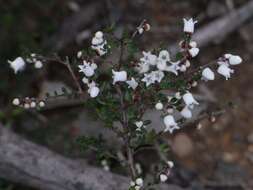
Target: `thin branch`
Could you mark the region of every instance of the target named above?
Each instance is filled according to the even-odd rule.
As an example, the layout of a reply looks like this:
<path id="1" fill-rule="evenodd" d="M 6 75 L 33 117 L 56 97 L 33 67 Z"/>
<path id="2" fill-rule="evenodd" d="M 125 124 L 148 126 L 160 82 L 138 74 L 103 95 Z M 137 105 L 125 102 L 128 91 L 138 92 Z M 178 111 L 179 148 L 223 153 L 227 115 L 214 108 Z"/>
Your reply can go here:
<path id="1" fill-rule="evenodd" d="M 71 67 L 70 62 L 68 57 L 66 57 L 66 61 L 65 64 L 67 67 L 74 81 L 77 88 L 78 88 L 78 92 L 81 93 L 83 93 L 83 91 L 77 78 L 74 72 Z"/>

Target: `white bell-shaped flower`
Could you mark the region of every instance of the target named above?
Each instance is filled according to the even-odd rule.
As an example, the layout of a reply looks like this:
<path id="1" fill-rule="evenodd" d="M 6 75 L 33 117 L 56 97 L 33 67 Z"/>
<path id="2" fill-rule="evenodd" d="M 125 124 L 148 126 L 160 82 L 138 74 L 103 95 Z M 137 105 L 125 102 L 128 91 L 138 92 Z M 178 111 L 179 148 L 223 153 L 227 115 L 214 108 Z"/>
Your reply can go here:
<path id="1" fill-rule="evenodd" d="M 208 67 L 206 68 L 202 71 L 202 79 L 206 81 L 210 80 L 214 80 L 215 78 L 214 72 L 209 68 Z"/>
<path id="2" fill-rule="evenodd" d="M 95 67 L 93 66 L 91 66 L 91 64 L 89 62 L 83 61 L 83 65 L 78 65 L 79 69 L 79 73 L 80 72 L 84 73 L 86 77 L 90 77 L 94 75 L 95 74 L 94 69 L 95 71 Z"/>
<path id="3" fill-rule="evenodd" d="M 134 91 L 138 86 L 138 82 L 136 82 L 136 81 L 132 76 L 131 80 L 126 81 L 127 85 L 128 83 L 128 88 L 132 88 Z"/>
<path id="4" fill-rule="evenodd" d="M 159 53 L 158 59 L 162 61 L 166 62 L 170 61 L 170 55 L 168 51 L 166 50 L 161 50 Z"/>
<path id="5" fill-rule="evenodd" d="M 161 82 L 161 81 L 164 77 L 165 76 L 163 71 L 157 70 L 158 71 L 153 71 L 149 74 L 153 77 L 153 80 L 159 83 Z"/>
<path id="6" fill-rule="evenodd" d="M 195 106 L 193 105 L 198 105 L 199 103 L 194 99 L 193 95 L 189 92 L 188 92 L 183 95 L 183 99 L 187 107 L 188 105 L 189 108 L 193 108 Z"/>
<path id="7" fill-rule="evenodd" d="M 100 91 L 101 90 L 97 87 L 95 82 L 93 80 L 89 85 L 88 83 L 89 90 L 88 88 L 88 92 L 91 98 L 93 98 L 97 97 Z"/>
<path id="8" fill-rule="evenodd" d="M 150 68 L 150 65 L 148 63 L 142 62 L 140 63 L 139 63 L 137 67 L 136 68 L 136 69 L 140 74 L 148 72 Z"/>
<path id="9" fill-rule="evenodd" d="M 125 71 L 116 71 L 112 70 L 113 76 L 113 84 L 115 84 L 117 82 L 123 82 L 127 80 L 127 72 Z"/>
<path id="10" fill-rule="evenodd" d="M 164 174 L 160 174 L 160 176 L 159 177 L 161 182 L 163 182 L 167 181 L 168 177 L 168 176 Z"/>
<path id="11" fill-rule="evenodd" d="M 35 68 L 37 69 L 41 69 L 43 66 L 42 62 L 39 60 L 37 60 L 34 65 Z"/>
<path id="12" fill-rule="evenodd" d="M 16 106 L 20 105 L 20 99 L 18 98 L 14 98 L 12 102 L 12 104 Z"/>
<path id="13" fill-rule="evenodd" d="M 192 57 L 196 57 L 199 53 L 199 48 L 191 48 L 190 50 L 189 48 L 189 53 L 191 56 Z"/>
<path id="14" fill-rule="evenodd" d="M 103 38 L 103 32 L 102 31 L 98 31 L 95 33 L 95 37 L 99 39 L 102 38 Z"/>
<path id="15" fill-rule="evenodd" d="M 151 65 L 156 65 L 157 58 L 158 57 L 150 52 L 147 52 L 143 51 L 144 58 L 143 56 L 140 60 L 140 61 Z"/>
<path id="16" fill-rule="evenodd" d="M 188 33 L 192 33 L 190 34 L 194 33 L 195 23 L 196 25 L 197 21 L 194 21 L 193 18 L 188 19 L 188 20 L 184 18 L 183 20 L 184 22 L 184 32 Z"/>
<path id="17" fill-rule="evenodd" d="M 174 117 L 172 115 L 168 115 L 166 116 L 165 116 L 163 120 L 165 125 L 165 129 L 164 132 L 170 131 L 168 132 L 173 133 L 174 130 L 179 129 L 179 126 L 178 125 L 175 121 Z"/>
<path id="18" fill-rule="evenodd" d="M 239 56 L 235 55 L 231 55 L 229 58 L 229 64 L 232 65 L 237 65 L 241 63 L 242 62 L 242 58 Z"/>
<path id="19" fill-rule="evenodd" d="M 187 119 L 193 118 L 192 117 L 192 113 L 190 109 L 186 106 L 185 106 L 181 112 L 180 112 L 183 117 Z"/>
<path id="20" fill-rule="evenodd" d="M 97 97 L 100 91 L 100 89 L 98 87 L 94 86 L 95 87 L 91 87 L 89 91 L 90 97 L 94 98 Z"/>
<path id="21" fill-rule="evenodd" d="M 226 78 L 227 81 L 231 76 L 232 73 L 234 73 L 234 70 L 229 68 L 227 65 L 223 64 L 222 64 L 218 67 L 217 72 Z"/>
<path id="22" fill-rule="evenodd" d="M 144 79 L 143 77 L 141 81 L 146 83 L 146 87 L 147 87 L 152 84 L 155 83 L 155 79 L 153 75 L 154 74 L 148 73 L 150 74 L 144 74 Z"/>
<path id="23" fill-rule="evenodd" d="M 15 74 L 19 71 L 21 71 L 25 68 L 26 64 L 23 58 L 21 57 L 16 58 L 14 61 L 8 61 L 8 64 L 9 62 L 11 68 L 13 69 Z"/>

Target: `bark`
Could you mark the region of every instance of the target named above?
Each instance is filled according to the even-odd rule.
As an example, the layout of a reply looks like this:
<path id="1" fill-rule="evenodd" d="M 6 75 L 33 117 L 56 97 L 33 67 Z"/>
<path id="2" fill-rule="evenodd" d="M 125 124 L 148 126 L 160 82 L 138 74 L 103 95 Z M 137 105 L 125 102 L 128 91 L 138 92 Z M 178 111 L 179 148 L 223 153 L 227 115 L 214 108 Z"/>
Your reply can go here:
<path id="1" fill-rule="evenodd" d="M 47 190 L 121 190 L 128 190 L 130 179 L 126 177 L 115 174 L 90 166 L 83 161 L 66 158 L 43 147 L 35 144 L 14 133 L 10 130 L 5 128 L 0 123 L 0 177 L 12 181 L 40 189 Z M 158 187 L 161 190 L 182 190 L 182 189 L 173 185 L 163 185 Z"/>

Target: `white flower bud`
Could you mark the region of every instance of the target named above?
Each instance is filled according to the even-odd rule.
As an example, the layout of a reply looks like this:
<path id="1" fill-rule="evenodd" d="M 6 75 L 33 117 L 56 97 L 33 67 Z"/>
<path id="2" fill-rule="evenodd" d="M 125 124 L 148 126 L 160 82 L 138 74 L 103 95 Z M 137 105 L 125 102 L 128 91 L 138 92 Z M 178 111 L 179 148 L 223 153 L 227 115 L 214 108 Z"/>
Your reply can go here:
<path id="1" fill-rule="evenodd" d="M 174 112 L 173 108 L 168 108 L 167 111 L 167 113 L 172 114 Z"/>
<path id="2" fill-rule="evenodd" d="M 217 72 L 225 77 L 227 81 L 231 76 L 231 73 L 234 73 L 234 70 L 229 68 L 227 65 L 223 64 L 219 66 Z"/>
<path id="3" fill-rule="evenodd" d="M 184 22 L 184 32 L 188 33 L 192 33 L 190 34 L 194 33 L 194 27 L 197 22 L 198 21 L 194 21 L 192 18 L 188 20 L 184 18 L 183 20 Z"/>
<path id="4" fill-rule="evenodd" d="M 33 100 L 30 104 L 31 109 L 32 108 L 35 108 L 36 106 L 36 102 L 34 101 Z"/>
<path id="5" fill-rule="evenodd" d="M 242 62 L 242 58 L 239 56 L 231 55 L 229 58 L 229 64 L 232 65 L 237 65 L 241 63 Z"/>
<path id="6" fill-rule="evenodd" d="M 233 55 L 231 54 L 226 54 L 225 53 L 224 58 L 228 59 Z"/>
<path id="7" fill-rule="evenodd" d="M 43 66 L 42 62 L 39 60 L 37 60 L 34 65 L 35 68 L 37 69 L 41 69 Z"/>
<path id="8" fill-rule="evenodd" d="M 25 109 L 29 109 L 30 108 L 30 104 L 29 103 L 25 103 L 24 106 Z"/>
<path id="9" fill-rule="evenodd" d="M 163 104 L 160 102 L 158 102 L 155 106 L 156 110 L 162 110 L 163 108 Z"/>
<path id="10" fill-rule="evenodd" d="M 181 72 L 185 72 L 187 69 L 185 65 L 181 65 L 180 70 Z"/>
<path id="11" fill-rule="evenodd" d="M 131 187 L 135 186 L 135 182 L 133 181 L 131 181 L 130 184 Z"/>
<path id="12" fill-rule="evenodd" d="M 190 66 L 191 65 L 189 60 L 186 60 L 185 65 L 188 69 Z"/>
<path id="13" fill-rule="evenodd" d="M 181 112 L 180 112 L 183 117 L 187 119 L 193 118 L 192 117 L 192 113 L 190 109 L 186 106 L 185 106 Z"/>
<path id="14" fill-rule="evenodd" d="M 165 132 L 169 131 L 170 133 L 174 133 L 172 132 L 176 129 L 179 129 L 178 125 L 175 121 L 174 117 L 172 115 L 169 115 L 165 116 L 163 120 L 166 127 L 164 131 Z"/>
<path id="15" fill-rule="evenodd" d="M 177 99 L 181 99 L 181 97 L 180 92 L 176 92 L 175 95 L 176 100 Z"/>
<path id="16" fill-rule="evenodd" d="M 146 23 L 145 25 L 144 23 L 144 29 L 145 31 L 149 31 L 151 28 L 150 24 Z"/>
<path id="17" fill-rule="evenodd" d="M 100 89 L 98 87 L 94 86 L 93 86 L 88 90 L 88 94 L 89 93 L 91 98 L 93 98 L 97 97 L 100 91 Z"/>
<path id="18" fill-rule="evenodd" d="M 138 186 L 143 186 L 143 179 L 141 178 L 137 178 L 135 182 Z"/>
<path id="19" fill-rule="evenodd" d="M 82 81 L 84 84 L 88 84 L 89 82 L 88 78 L 84 77 L 83 77 Z"/>
<path id="20" fill-rule="evenodd" d="M 163 182 L 167 181 L 168 178 L 167 175 L 163 174 L 159 174 L 161 175 L 158 177 L 160 177 L 160 181 Z"/>
<path id="21" fill-rule="evenodd" d="M 77 58 L 81 58 L 83 53 L 81 52 L 83 51 L 78 51 L 77 56 Z"/>
<path id="22" fill-rule="evenodd" d="M 20 101 L 19 98 L 14 98 L 12 102 L 12 104 L 16 106 L 20 105 Z"/>
<path id="23" fill-rule="evenodd" d="M 26 64 L 22 57 L 19 57 L 17 58 L 13 61 L 8 61 L 8 64 L 9 62 L 11 68 L 13 69 L 15 74 L 19 71 L 22 71 L 25 67 Z"/>
<path id="24" fill-rule="evenodd" d="M 108 166 L 104 166 L 103 169 L 106 171 L 110 171 L 110 167 L 107 165 Z"/>
<path id="25" fill-rule="evenodd" d="M 40 101 L 39 103 L 39 107 L 45 107 L 45 102 L 44 101 Z"/>
<path id="26" fill-rule="evenodd" d="M 198 105 L 199 103 L 196 101 L 191 93 L 187 92 L 187 93 L 183 95 L 183 99 L 185 103 L 188 107 L 193 108 L 194 105 Z"/>
<path id="27" fill-rule="evenodd" d="M 205 68 L 202 72 L 202 79 L 206 81 L 210 80 L 214 80 L 215 78 L 214 72 L 209 68 Z"/>
<path id="28" fill-rule="evenodd" d="M 190 41 L 189 45 L 193 48 L 196 48 L 197 46 L 197 42 L 195 41 Z"/>
<path id="29" fill-rule="evenodd" d="M 196 87 L 198 84 L 198 82 L 197 81 L 193 81 L 191 85 L 192 87 Z"/>
<path id="30" fill-rule="evenodd" d="M 167 161 L 168 166 L 171 168 L 175 167 L 174 166 L 174 162 L 172 161 Z"/>
<path id="31" fill-rule="evenodd" d="M 119 72 L 112 70 L 113 76 L 113 84 L 115 84 L 117 82 L 123 82 L 127 80 L 127 72 L 125 71 L 117 71 Z"/>
<path id="32" fill-rule="evenodd" d="M 189 53 L 191 56 L 192 57 L 196 57 L 197 56 L 199 52 L 199 48 L 191 48 L 190 50 L 189 48 Z"/>
<path id="33" fill-rule="evenodd" d="M 95 33 L 95 37 L 99 39 L 103 38 L 103 32 L 99 31 Z"/>
<path id="34" fill-rule="evenodd" d="M 139 34 L 142 34 L 144 31 L 145 30 L 141 27 L 140 27 L 138 28 L 137 29 Z"/>

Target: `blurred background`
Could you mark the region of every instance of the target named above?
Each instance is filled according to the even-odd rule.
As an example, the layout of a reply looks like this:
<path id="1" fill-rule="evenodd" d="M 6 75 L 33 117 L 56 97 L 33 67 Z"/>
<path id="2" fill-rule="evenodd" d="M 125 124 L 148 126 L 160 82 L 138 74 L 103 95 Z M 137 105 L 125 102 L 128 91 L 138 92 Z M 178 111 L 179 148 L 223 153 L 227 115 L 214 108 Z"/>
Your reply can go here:
<path id="1" fill-rule="evenodd" d="M 17 109 L 11 105 L 13 97 L 43 97 L 48 92 L 59 89 L 63 86 L 70 90 L 73 86 L 71 80 L 61 65 L 54 64 L 46 65 L 41 71 L 31 68 L 15 76 L 7 61 L 29 53 L 40 53 L 46 55 L 57 53 L 61 55 L 76 56 L 76 52 L 85 48 L 89 47 L 91 38 L 95 31 L 99 30 L 112 25 L 116 25 L 116 32 L 120 33 L 124 30 L 132 31 L 145 18 L 151 25 L 151 31 L 146 33 L 140 40 L 140 47 L 147 50 L 165 43 L 169 47 L 182 39 L 182 17 L 192 17 L 198 20 L 197 30 L 247 5 L 250 1 L 246 0 L 190 0 L 186 1 L 174 0 L 135 0 L 131 1 L 123 0 L 45 0 L 41 1 L 35 0 L 0 0 L 0 120 L 6 127 L 10 127 L 18 133 L 35 142 L 46 146 L 55 151 L 70 157 L 84 157 L 75 143 L 75 138 L 84 132 L 84 126 L 95 125 L 100 125 L 99 121 L 94 121 L 83 111 L 82 106 L 64 107 L 49 109 L 36 114 Z M 179 174 L 171 181 L 179 186 L 188 187 L 201 182 L 211 187 L 220 186 L 216 189 L 253 189 L 253 79 L 253 68 L 252 64 L 253 56 L 253 15 L 238 24 L 232 31 L 224 36 L 215 38 L 205 43 L 199 55 L 193 64 L 205 64 L 219 57 L 224 53 L 231 53 L 240 55 L 244 60 L 243 64 L 237 67 L 235 73 L 230 80 L 226 81 L 222 78 L 201 86 L 200 91 L 206 92 L 219 103 L 231 101 L 236 105 L 234 109 L 221 116 L 214 122 L 210 122 L 208 119 L 201 121 L 202 128 L 197 130 L 193 127 L 179 132 L 167 139 L 172 148 L 171 158 L 180 166 Z M 26 190 L 31 189 L 0 178 L 0 190 Z M 243 16 L 231 21 L 231 26 L 243 18 Z M 90 129 L 89 133 L 95 132 Z M 216 29 L 215 24 L 212 30 Z"/>

